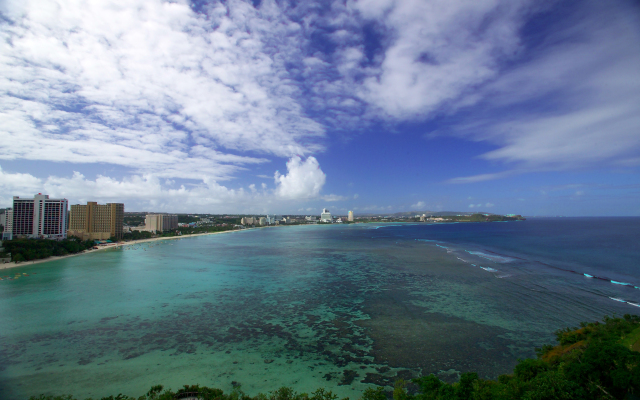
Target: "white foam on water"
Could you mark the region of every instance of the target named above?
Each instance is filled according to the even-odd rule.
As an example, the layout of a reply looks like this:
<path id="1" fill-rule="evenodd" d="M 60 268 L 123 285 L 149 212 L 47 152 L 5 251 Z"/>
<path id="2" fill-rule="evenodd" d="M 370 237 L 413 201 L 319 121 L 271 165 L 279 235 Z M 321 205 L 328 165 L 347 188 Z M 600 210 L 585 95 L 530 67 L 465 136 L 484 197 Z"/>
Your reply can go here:
<path id="1" fill-rule="evenodd" d="M 614 284 L 620 285 L 631 286 L 632 286 L 631 284 L 622 282 L 619 282 L 611 280 L 610 282 Z"/>
<path id="2" fill-rule="evenodd" d="M 490 254 L 485 253 L 478 251 L 466 251 L 469 253 L 486 259 L 497 263 L 506 263 L 514 261 L 514 259 L 509 257 L 501 256 Z"/>
<path id="3" fill-rule="evenodd" d="M 585 273 L 583 273 L 584 276 L 588 278 L 593 278 L 593 276 Z"/>
<path id="4" fill-rule="evenodd" d="M 626 303 L 626 301 L 621 299 L 610 297 L 609 298 L 615 301 Z"/>

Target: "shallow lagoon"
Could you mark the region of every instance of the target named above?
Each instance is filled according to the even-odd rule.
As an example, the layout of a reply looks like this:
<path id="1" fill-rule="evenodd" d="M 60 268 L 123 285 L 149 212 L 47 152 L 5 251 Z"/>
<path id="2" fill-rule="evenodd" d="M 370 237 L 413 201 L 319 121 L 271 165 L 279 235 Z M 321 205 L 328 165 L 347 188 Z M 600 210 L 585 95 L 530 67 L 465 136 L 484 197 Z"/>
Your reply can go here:
<path id="1" fill-rule="evenodd" d="M 292 226 L 155 242 L 3 271 L 1 275 L 30 274 L 17 280 L 0 282 L 0 399 L 21 399 L 40 393 L 72 393 L 79 397 L 122 393 L 138 396 L 157 382 L 174 388 L 195 383 L 231 390 L 233 383 L 239 384 L 250 395 L 288 385 L 301 392 L 327 387 L 341 396 L 357 397 L 366 386 L 393 383 L 395 379 L 434 372 L 446 380 L 455 380 L 460 372 L 473 370 L 488 378 L 511 371 L 518 358 L 533 356 L 533 348 L 553 341 L 553 330 L 615 313 L 638 313 L 640 290 L 578 275 L 581 270 L 625 282 L 640 280 L 632 262 L 639 249 L 623 245 L 616 229 L 594 231 L 601 245 L 566 244 L 559 250 L 553 246 L 564 233 L 554 227 L 548 235 L 532 235 L 541 224 L 540 220 L 503 224 L 404 225 Z M 610 257 L 616 264 L 608 266 L 602 252 L 612 252 L 607 237 L 619 246 Z"/>

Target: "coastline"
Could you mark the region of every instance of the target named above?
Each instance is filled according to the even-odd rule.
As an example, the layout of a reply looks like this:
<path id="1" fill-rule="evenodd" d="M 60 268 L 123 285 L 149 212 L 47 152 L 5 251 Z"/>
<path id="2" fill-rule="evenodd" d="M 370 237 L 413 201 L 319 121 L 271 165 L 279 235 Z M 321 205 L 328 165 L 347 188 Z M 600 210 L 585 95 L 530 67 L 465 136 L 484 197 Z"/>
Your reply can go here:
<path id="1" fill-rule="evenodd" d="M 123 246 L 166 240 L 181 239 L 200 236 L 220 234 L 244 231 L 234 229 L 225 231 L 201 233 L 169 237 L 160 237 L 124 242 L 119 242 L 111 246 L 106 246 L 102 248 L 85 250 L 78 253 L 61 256 L 52 256 L 47 258 L 17 263 L 13 261 L 8 263 L 0 264 L 0 270 L 2 270 L 38 264 L 55 261 L 63 259 L 92 253 L 120 247 Z"/>

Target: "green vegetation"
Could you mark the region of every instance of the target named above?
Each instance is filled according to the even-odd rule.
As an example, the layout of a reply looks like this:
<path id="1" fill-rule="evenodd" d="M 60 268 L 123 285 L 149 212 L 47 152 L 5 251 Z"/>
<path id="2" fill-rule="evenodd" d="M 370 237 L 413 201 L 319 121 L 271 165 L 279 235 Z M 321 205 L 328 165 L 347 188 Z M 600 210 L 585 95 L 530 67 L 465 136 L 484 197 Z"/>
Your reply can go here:
<path id="1" fill-rule="evenodd" d="M 187 223 L 198 222 L 200 219 L 200 217 L 192 216 L 194 215 L 179 214 L 178 217 L 178 222 L 181 223 Z"/>
<path id="2" fill-rule="evenodd" d="M 144 225 L 145 221 L 146 213 L 137 213 L 125 212 L 124 215 L 123 222 L 125 225 L 132 226 L 137 226 Z"/>
<path id="3" fill-rule="evenodd" d="M 61 241 L 44 239 L 15 239 L 2 242 L 7 253 L 11 253 L 12 261 L 21 262 L 47 258 L 51 256 L 63 256 L 80 252 L 90 248 L 94 245 L 93 241 L 82 241 L 78 239 L 66 239 Z"/>
<path id="4" fill-rule="evenodd" d="M 267 394 L 259 394 L 255 397 L 251 397 L 245 394 L 238 384 L 231 393 L 226 394 L 220 389 L 196 385 L 186 385 L 181 389 L 175 392 L 171 390 L 165 390 L 161 384 L 153 387 L 144 395 L 136 398 L 120 394 L 116 396 L 103 397 L 101 400 L 171 400 L 183 398 L 194 397 L 203 400 L 336 400 L 337 396 L 330 391 L 323 389 L 319 389 L 310 394 L 304 393 L 298 393 L 287 387 L 283 387 Z M 49 396 L 42 395 L 38 396 L 32 396 L 29 400 L 75 400 L 75 398 L 69 395 L 63 396 Z"/>
<path id="5" fill-rule="evenodd" d="M 476 373 L 470 372 L 462 374 L 458 382 L 451 384 L 443 382 L 434 375 L 425 376 L 408 381 L 398 380 L 392 393 L 393 400 L 539 400 L 584 399 L 588 400 L 637 399 L 640 394 L 640 354 L 636 351 L 640 345 L 640 316 L 626 314 L 623 318 L 604 318 L 602 323 L 582 323 L 580 327 L 563 329 L 555 332 L 559 345 L 553 346 L 549 345 L 535 351 L 539 358 L 520 360 L 513 373 L 499 376 L 497 380 L 481 379 Z M 176 392 L 159 385 L 151 388 L 147 394 L 136 398 L 122 395 L 105 397 L 101 400 L 169 400 L 189 397 L 187 393 L 197 393 L 198 398 L 204 400 L 337 400 L 337 395 L 320 388 L 311 394 L 297 393 L 286 386 L 271 392 L 251 397 L 243 393 L 238 385 L 229 395 L 219 389 L 200 386 L 186 386 Z M 362 400 L 387 400 L 389 396 L 382 387 L 367 389 L 358 397 Z M 75 400 L 72 396 L 41 396 L 29 400 Z"/>
<path id="6" fill-rule="evenodd" d="M 126 241 L 134 240 L 147 239 L 153 237 L 153 233 L 146 231 L 130 231 L 132 232 L 127 232 L 123 234 L 122 239 Z"/>

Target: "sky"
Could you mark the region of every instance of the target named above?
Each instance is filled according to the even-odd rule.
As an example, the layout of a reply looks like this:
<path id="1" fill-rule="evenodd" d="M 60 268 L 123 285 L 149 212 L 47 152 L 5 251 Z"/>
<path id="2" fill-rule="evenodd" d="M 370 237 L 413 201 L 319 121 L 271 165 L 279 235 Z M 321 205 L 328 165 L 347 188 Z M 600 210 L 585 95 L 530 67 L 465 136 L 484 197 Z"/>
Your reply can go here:
<path id="1" fill-rule="evenodd" d="M 32 196 L 38 192 L 79 204 L 89 201 L 125 203 L 125 210 L 154 212 L 319 214 L 324 206 L 335 214 L 390 213 L 400 211 L 471 211 L 534 216 L 640 216 L 640 5 L 637 1 L 453 0 L 227 1 L 181 0 L 1 0 L 0 5 L 0 207 L 11 207 L 12 196 Z"/>

